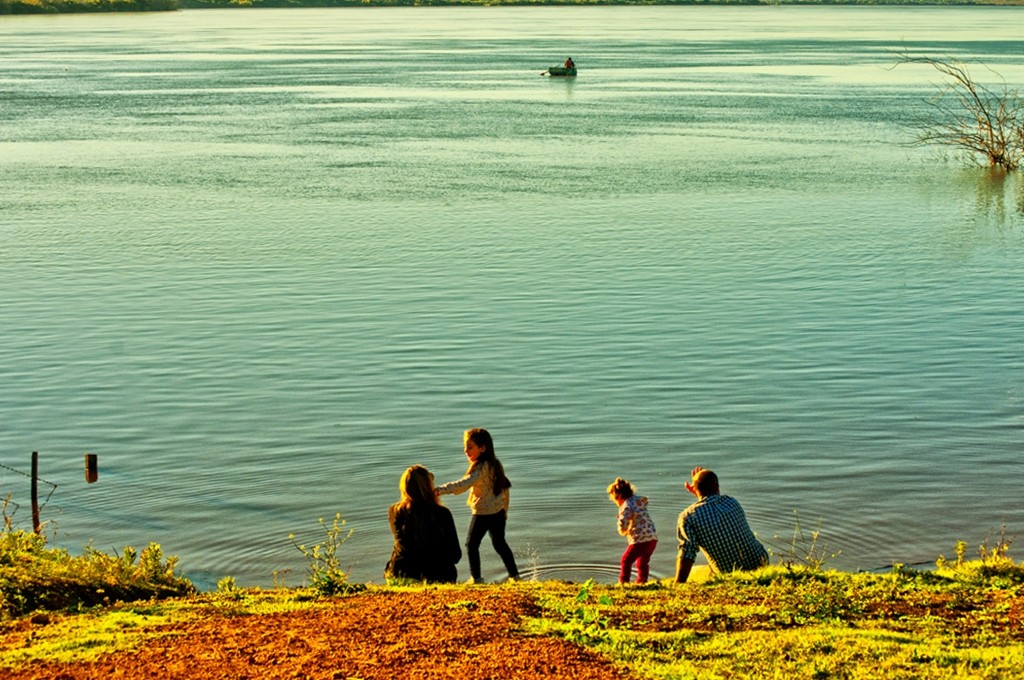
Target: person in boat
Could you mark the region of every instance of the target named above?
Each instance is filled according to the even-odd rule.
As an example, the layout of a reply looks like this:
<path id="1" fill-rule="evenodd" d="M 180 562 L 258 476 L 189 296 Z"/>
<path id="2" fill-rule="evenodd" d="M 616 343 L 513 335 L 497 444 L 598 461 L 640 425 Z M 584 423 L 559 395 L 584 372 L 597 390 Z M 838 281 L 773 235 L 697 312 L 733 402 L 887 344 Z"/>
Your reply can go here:
<path id="1" fill-rule="evenodd" d="M 685 484 L 685 488 L 697 497 L 697 501 L 680 514 L 677 526 L 677 535 L 679 546 L 676 569 L 676 583 L 685 583 L 690 574 L 698 549 L 703 551 L 713 569 L 720 573 L 742 570 L 753 570 L 768 564 L 768 553 L 751 531 L 741 506 L 734 498 L 720 494 L 718 478 L 714 472 L 696 466 L 691 473 L 692 481 Z"/>
<path id="2" fill-rule="evenodd" d="M 575 69 L 575 65 L 571 57 L 568 57 L 564 63 L 564 67 L 567 69 Z"/>
<path id="3" fill-rule="evenodd" d="M 428 582 L 455 583 L 458 577 L 456 564 L 460 561 L 462 554 L 458 534 L 451 511 L 442 505 L 434 490 L 434 477 L 424 466 L 414 465 L 406 470 L 400 478 L 399 487 L 401 499 L 389 508 L 389 520 L 394 539 L 393 553 L 385 569 L 385 576 L 389 578 L 405 578 Z"/>

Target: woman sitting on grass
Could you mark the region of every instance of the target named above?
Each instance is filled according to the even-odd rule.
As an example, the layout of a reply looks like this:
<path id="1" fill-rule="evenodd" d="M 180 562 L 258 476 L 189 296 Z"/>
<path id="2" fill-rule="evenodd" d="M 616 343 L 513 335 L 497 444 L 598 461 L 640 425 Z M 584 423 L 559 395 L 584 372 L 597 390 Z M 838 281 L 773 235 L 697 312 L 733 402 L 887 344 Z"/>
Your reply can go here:
<path id="1" fill-rule="evenodd" d="M 385 578 L 403 578 L 421 581 L 451 583 L 457 582 L 457 566 L 462 554 L 453 517 L 450 511 L 443 506 L 434 491 L 434 477 L 424 466 L 414 465 L 404 472 L 399 483 L 401 499 L 389 508 L 389 521 L 395 540 L 392 556 L 385 569 Z"/>

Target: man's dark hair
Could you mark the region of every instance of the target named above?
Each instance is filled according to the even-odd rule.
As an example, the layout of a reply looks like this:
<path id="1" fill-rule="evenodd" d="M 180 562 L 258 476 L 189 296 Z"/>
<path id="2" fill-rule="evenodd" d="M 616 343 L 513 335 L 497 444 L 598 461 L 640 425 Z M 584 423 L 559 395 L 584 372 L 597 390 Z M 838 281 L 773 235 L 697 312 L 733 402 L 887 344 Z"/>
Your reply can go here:
<path id="1" fill-rule="evenodd" d="M 699 472 L 694 479 L 694 485 L 701 497 L 720 494 L 718 477 L 714 472 L 705 469 Z"/>

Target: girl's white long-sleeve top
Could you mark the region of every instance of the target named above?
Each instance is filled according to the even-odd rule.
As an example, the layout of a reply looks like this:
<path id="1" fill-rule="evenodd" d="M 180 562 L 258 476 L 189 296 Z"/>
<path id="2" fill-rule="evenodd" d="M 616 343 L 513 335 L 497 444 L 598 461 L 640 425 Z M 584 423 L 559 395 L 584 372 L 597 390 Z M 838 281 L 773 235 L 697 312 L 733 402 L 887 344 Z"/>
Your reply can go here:
<path id="1" fill-rule="evenodd" d="M 486 515 L 495 514 L 508 509 L 509 499 L 508 489 L 497 495 L 493 493 L 494 483 L 494 469 L 489 463 L 478 466 L 461 479 L 441 485 L 435 490 L 440 494 L 459 494 L 470 491 L 467 503 L 474 515 Z"/>

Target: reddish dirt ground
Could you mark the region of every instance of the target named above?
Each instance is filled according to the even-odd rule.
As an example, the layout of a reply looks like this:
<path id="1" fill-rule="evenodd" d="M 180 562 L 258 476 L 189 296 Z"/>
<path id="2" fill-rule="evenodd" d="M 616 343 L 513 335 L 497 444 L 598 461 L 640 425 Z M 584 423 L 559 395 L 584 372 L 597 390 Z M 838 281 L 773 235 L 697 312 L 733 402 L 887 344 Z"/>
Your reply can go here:
<path id="1" fill-rule="evenodd" d="M 431 589 L 410 593 L 371 593 L 340 599 L 323 609 L 279 614 L 233 616 L 221 613 L 168 630 L 170 634 L 148 640 L 137 651 L 108 654 L 93 661 L 72 664 L 34 663 L 15 669 L 0 669 L 0 675 L 10 680 L 38 679 L 67 680 L 122 678 L 195 679 L 199 678 L 250 679 L 335 679 L 350 680 L 458 678 L 468 680 L 490 680 L 510 678 L 559 678 L 609 680 L 625 677 L 605 659 L 562 640 L 527 636 L 517 631 L 521 619 L 538 611 L 529 594 L 509 589 Z"/>

